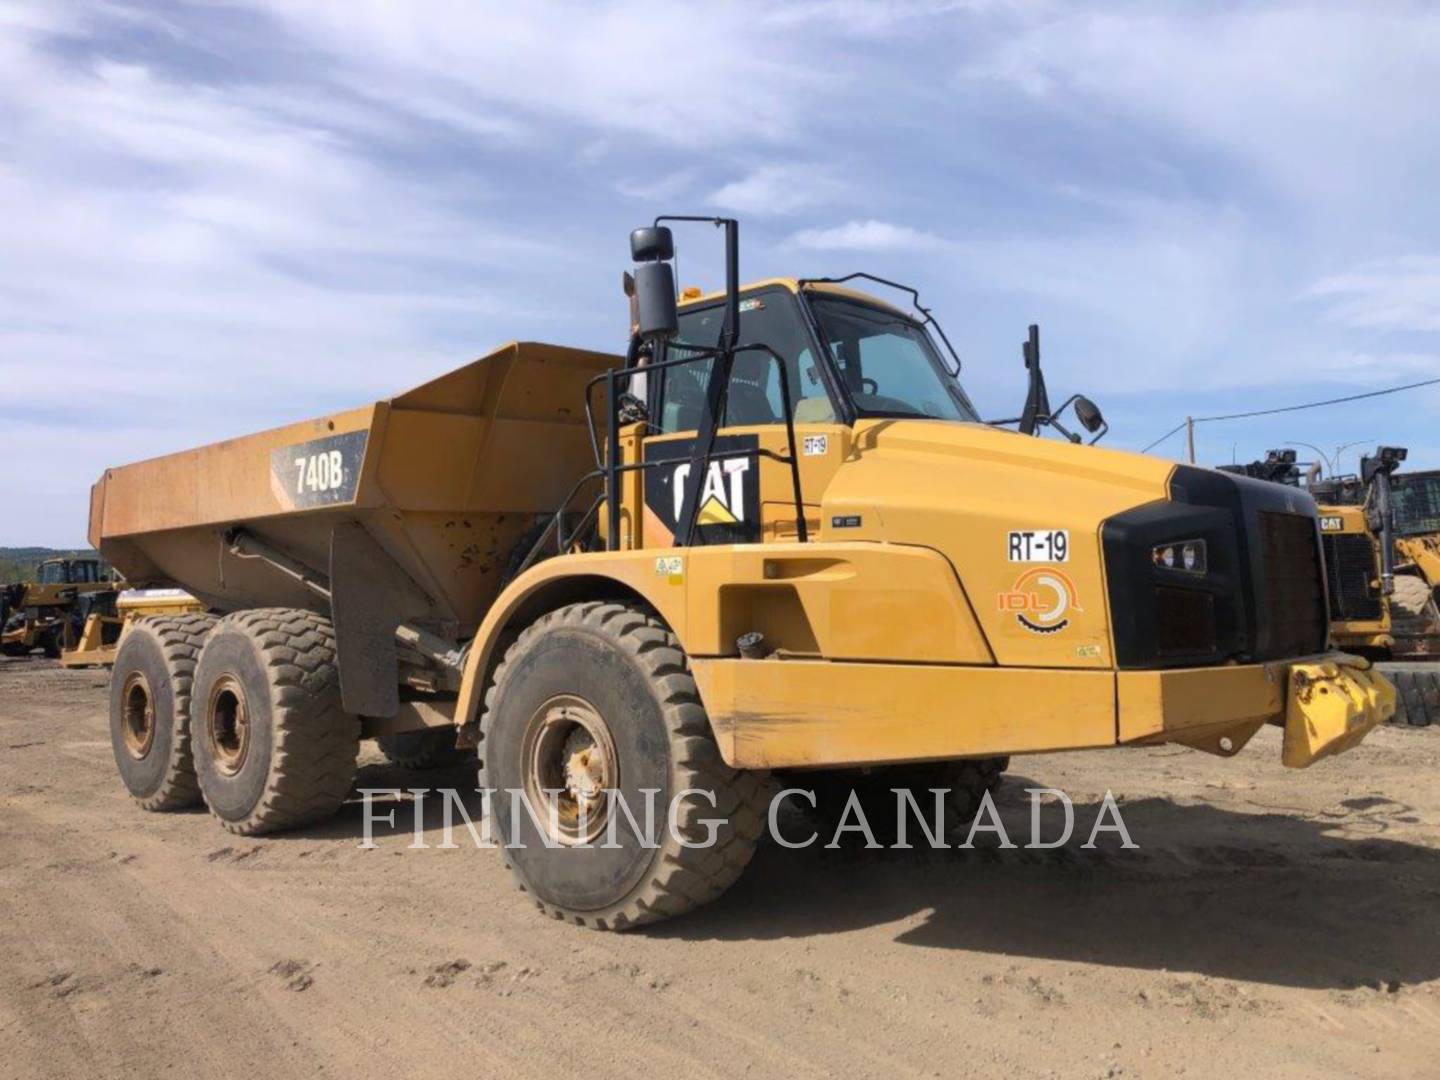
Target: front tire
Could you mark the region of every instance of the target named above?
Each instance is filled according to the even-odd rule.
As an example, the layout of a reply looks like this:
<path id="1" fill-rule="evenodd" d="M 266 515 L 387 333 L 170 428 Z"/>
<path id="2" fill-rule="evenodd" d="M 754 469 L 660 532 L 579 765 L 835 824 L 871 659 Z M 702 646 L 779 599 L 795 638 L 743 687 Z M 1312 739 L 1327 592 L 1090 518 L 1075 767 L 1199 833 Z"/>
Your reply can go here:
<path id="1" fill-rule="evenodd" d="M 488 692 L 481 727 L 481 788 L 493 789 L 492 810 L 507 867 L 544 912 L 595 929 L 624 929 L 679 915 L 716 899 L 737 880 L 754 853 L 766 816 L 767 775 L 730 769 L 721 757 L 682 649 L 671 631 L 650 612 L 616 601 L 570 605 L 545 615 L 523 631 L 507 653 Z M 648 800 L 642 789 L 655 789 L 653 844 L 645 844 L 622 809 L 604 793 L 616 792 L 644 832 Z M 677 802 L 673 826 L 668 813 L 678 794 L 697 790 L 714 794 L 714 802 L 693 795 Z M 512 791 L 526 793 L 539 821 L 532 821 Z"/>
<path id="2" fill-rule="evenodd" d="M 203 614 L 143 618 L 134 622 L 117 651 L 111 678 L 110 725 L 112 748 L 121 779 L 142 810 L 174 811 L 198 804 L 201 798 L 192 759 L 189 717 L 194 672 L 205 638 L 216 623 L 215 617 Z"/>
<path id="3" fill-rule="evenodd" d="M 322 616 L 299 609 L 254 609 L 225 616 L 210 634 L 200 655 L 193 688 L 192 737 L 197 778 L 206 803 L 228 831 L 243 835 L 255 835 L 303 826 L 326 819 L 337 811 L 352 790 L 359 740 L 359 721 L 342 710 L 332 624 Z"/>

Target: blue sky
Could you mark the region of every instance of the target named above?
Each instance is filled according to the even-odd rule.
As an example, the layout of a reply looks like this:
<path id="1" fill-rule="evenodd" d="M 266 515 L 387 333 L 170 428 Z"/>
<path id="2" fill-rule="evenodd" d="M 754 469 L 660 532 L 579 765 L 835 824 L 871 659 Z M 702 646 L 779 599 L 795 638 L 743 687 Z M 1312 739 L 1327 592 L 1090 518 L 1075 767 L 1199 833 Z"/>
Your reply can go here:
<path id="1" fill-rule="evenodd" d="M 394 394 L 512 338 L 622 349 L 627 230 L 661 212 L 733 213 L 742 219 L 742 276 L 842 274 L 860 268 L 917 284 L 963 354 L 967 388 L 987 416 L 1014 415 L 1024 392 L 1019 347 L 1027 322 L 1040 321 L 1053 398 L 1084 390 L 1106 409 L 1113 446 L 1139 449 L 1185 417 L 1283 405 L 1440 376 L 1440 129 L 1432 115 L 1440 89 L 1440 6 L 1415 4 L 867 3 L 836 0 L 750 4 L 379 2 L 0 2 L 0 506 L 0 545 L 81 543 L 90 482 L 106 467 Z M 1356 440 L 1409 445 L 1414 466 L 1440 467 L 1439 387 L 1358 405 L 1199 428 L 1200 461 L 1247 460 L 1291 439 L 1333 448 Z M 678 237 L 685 283 L 719 284 L 719 240 L 702 232 Z M 1154 451 L 1180 455 L 1180 436 Z"/>

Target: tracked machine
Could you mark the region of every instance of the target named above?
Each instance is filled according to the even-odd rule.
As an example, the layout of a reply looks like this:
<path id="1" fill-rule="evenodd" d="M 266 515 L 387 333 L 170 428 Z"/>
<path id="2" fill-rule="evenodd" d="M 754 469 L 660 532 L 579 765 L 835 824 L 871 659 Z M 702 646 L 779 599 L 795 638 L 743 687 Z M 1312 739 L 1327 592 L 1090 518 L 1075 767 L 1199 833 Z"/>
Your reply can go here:
<path id="1" fill-rule="evenodd" d="M 1267 723 L 1283 728 L 1282 762 L 1300 767 L 1353 746 L 1393 709 L 1393 689 L 1361 660 L 1331 651 L 1316 504 L 1302 491 L 1084 444 L 1105 431 L 1099 409 L 1078 395 L 1052 410 L 1041 371 L 1037 330 L 1023 343 L 1029 388 L 1019 417 L 986 424 L 960 384 L 958 358 L 913 289 L 898 306 L 859 289 L 895 288 L 869 275 L 738 284 L 738 225 L 730 219 L 662 219 L 632 234 L 632 332 L 625 356 L 516 342 L 393 399 L 103 473 L 92 494 L 91 536 L 133 583 L 184 587 L 215 613 L 138 621 L 121 645 L 113 672 L 110 728 L 120 776 L 142 807 L 161 811 L 203 800 L 224 827 L 245 835 L 313 824 L 349 798 L 359 739 L 403 736 L 476 751 L 506 863 L 542 911 L 586 926 L 619 929 L 678 914 L 715 898 L 740 875 L 761 833 L 777 773 L 871 789 L 941 790 L 948 821 L 972 815 L 1013 754 L 1174 743 L 1231 756 Z M 672 221 L 713 222 L 726 236 L 726 288 L 721 295 L 675 294 Z M 644 828 L 647 804 L 668 827 Z"/>

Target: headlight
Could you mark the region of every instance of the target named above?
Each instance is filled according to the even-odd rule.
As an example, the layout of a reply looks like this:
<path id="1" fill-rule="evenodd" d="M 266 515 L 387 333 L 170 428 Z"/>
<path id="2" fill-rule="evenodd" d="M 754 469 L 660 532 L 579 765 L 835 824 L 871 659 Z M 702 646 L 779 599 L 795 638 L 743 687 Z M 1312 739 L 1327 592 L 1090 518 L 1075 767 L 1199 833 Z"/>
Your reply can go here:
<path id="1" fill-rule="evenodd" d="M 1208 566 L 1205 540 L 1195 539 L 1173 542 L 1152 547 L 1152 560 L 1155 566 L 1161 569 L 1199 575 L 1206 574 Z"/>

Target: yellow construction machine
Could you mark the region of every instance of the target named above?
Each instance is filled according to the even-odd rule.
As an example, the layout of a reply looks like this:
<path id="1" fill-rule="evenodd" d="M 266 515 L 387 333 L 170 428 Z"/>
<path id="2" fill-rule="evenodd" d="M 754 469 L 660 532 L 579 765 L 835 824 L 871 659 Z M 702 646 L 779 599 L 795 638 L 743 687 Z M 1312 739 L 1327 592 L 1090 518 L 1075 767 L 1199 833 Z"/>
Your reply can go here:
<path id="1" fill-rule="evenodd" d="M 1219 466 L 1224 471 L 1298 488 L 1303 486 L 1317 502 L 1324 559 L 1332 645 L 1373 660 L 1389 660 L 1394 640 L 1391 634 L 1391 615 L 1387 598 L 1393 590 L 1393 570 L 1390 560 L 1390 518 L 1387 491 L 1380 490 L 1406 452 L 1399 448 L 1381 448 L 1380 457 L 1364 459 L 1371 479 L 1363 483 L 1359 477 L 1322 478 L 1318 464 L 1303 474 L 1294 449 L 1270 449 L 1265 459 L 1247 464 Z"/>
<path id="2" fill-rule="evenodd" d="M 951 818 L 971 817 L 1012 754 L 1176 743 L 1231 756 L 1267 723 L 1283 728 L 1282 762 L 1297 767 L 1353 746 L 1393 710 L 1393 688 L 1361 659 L 1331 651 L 1317 509 L 1305 492 L 1080 443 L 1105 431 L 1099 409 L 1078 395 L 1051 409 L 1034 328 L 1023 347 L 1030 385 L 1020 417 L 985 423 L 960 384 L 958 358 L 913 289 L 900 307 L 856 289 L 869 275 L 739 285 L 737 222 L 708 218 L 726 234 L 726 291 L 677 301 L 669 217 L 632 234 L 632 334 L 626 356 L 517 342 L 389 400 L 103 473 L 92 494 L 91 537 L 132 583 L 182 586 L 215 613 L 139 620 L 122 641 L 111 679 L 111 737 L 121 778 L 143 808 L 170 809 L 203 799 L 225 828 L 246 835 L 311 824 L 349 798 L 360 738 L 431 732 L 478 751 L 497 839 L 521 886 L 550 915 L 613 930 L 679 914 L 715 898 L 740 875 L 764 827 L 773 770 L 943 796 Z"/>
<path id="3" fill-rule="evenodd" d="M 1440 615 L 1436 606 L 1436 594 L 1440 584 L 1440 470 L 1397 474 L 1392 480 L 1394 525 L 1395 595 L 1392 602 L 1396 610 L 1397 632 L 1401 638 L 1399 653 L 1414 658 L 1440 656 Z"/>
<path id="4" fill-rule="evenodd" d="M 1391 480 L 1392 489 L 1394 562 L 1394 591 L 1389 600 L 1394 641 L 1392 652 L 1397 662 L 1386 666 L 1403 706 L 1396 716 L 1413 727 L 1440 724 L 1440 641 L 1440 614 L 1436 598 L 1440 583 L 1440 470 L 1398 473 Z"/>
<path id="5" fill-rule="evenodd" d="M 61 666 L 74 668 L 112 665 L 118 651 L 119 643 L 127 629 L 140 617 L 175 616 L 204 612 L 204 605 L 180 589 L 171 588 L 149 589 L 125 589 L 121 591 L 90 594 L 81 598 L 83 622 L 77 641 L 60 654 Z"/>
<path id="6" fill-rule="evenodd" d="M 25 656 L 39 649 L 49 658 L 57 658 L 78 640 L 89 598 L 94 595 L 113 592 L 115 585 L 111 571 L 99 558 L 47 558 L 36 567 L 35 581 L 4 586 L 0 591 L 0 652 L 8 656 Z"/>
<path id="7" fill-rule="evenodd" d="M 1333 645 L 1384 664 L 1383 671 L 1398 691 L 1394 723 L 1420 728 L 1440 721 L 1440 666 L 1434 663 L 1440 638 L 1440 620 L 1431 579 L 1440 580 L 1440 473 L 1397 473 L 1407 456 L 1406 448 L 1380 446 L 1373 456 L 1362 456 L 1360 474 L 1320 478 L 1318 463 L 1302 478 L 1306 490 L 1317 500 L 1326 568 Z M 1263 461 L 1221 469 L 1299 487 L 1302 471 L 1294 449 L 1271 450 Z"/>

